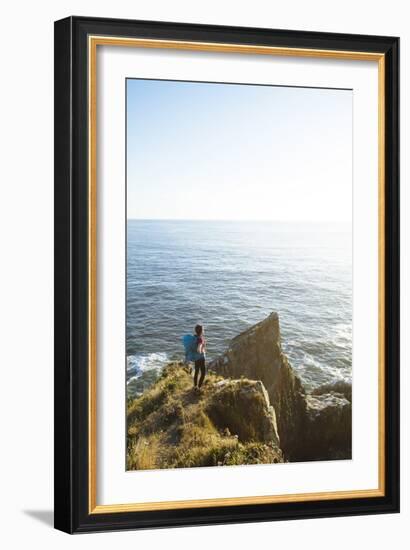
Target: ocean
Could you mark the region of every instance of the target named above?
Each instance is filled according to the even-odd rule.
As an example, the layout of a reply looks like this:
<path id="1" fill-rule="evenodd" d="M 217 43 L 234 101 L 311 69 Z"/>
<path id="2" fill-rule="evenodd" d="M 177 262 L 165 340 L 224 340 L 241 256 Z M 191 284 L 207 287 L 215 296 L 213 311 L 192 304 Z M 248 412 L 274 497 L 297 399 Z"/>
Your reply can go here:
<path id="1" fill-rule="evenodd" d="M 181 336 L 191 332 L 197 323 L 204 324 L 207 343 L 207 361 L 211 360 L 223 352 L 232 338 L 276 310 L 279 316 L 283 349 L 306 387 L 310 389 L 325 383 L 341 380 L 351 382 L 352 368 L 352 241 L 351 225 L 344 224 L 227 221 L 127 220 L 127 380 L 128 396 L 139 395 L 156 378 L 165 364 L 171 360 L 184 358 Z"/>

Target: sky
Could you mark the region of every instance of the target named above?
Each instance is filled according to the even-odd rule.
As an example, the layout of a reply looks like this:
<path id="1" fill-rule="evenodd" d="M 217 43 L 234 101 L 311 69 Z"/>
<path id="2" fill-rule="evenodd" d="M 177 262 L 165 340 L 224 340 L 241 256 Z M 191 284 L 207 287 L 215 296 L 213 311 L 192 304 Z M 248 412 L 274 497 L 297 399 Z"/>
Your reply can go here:
<path id="1" fill-rule="evenodd" d="M 301 221 L 333 221 L 350 222 L 352 218 L 352 91 L 230 84 L 127 79 L 127 218 L 134 219 L 244 220 Z"/>

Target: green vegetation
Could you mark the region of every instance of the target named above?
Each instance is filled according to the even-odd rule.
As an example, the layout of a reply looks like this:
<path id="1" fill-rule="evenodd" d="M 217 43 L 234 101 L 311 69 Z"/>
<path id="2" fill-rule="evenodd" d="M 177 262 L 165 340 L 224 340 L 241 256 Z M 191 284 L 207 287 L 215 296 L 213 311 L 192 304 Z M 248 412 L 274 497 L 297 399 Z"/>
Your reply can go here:
<path id="1" fill-rule="evenodd" d="M 194 390 L 190 368 L 181 363 L 172 363 L 165 368 L 160 377 L 141 397 L 128 401 L 127 414 L 128 435 L 127 442 L 127 469 L 131 470 L 270 463 L 283 461 L 281 452 L 274 437 L 274 423 L 259 382 L 251 381 L 244 378 L 240 380 L 227 380 L 212 373 L 208 374 L 200 393 Z"/>

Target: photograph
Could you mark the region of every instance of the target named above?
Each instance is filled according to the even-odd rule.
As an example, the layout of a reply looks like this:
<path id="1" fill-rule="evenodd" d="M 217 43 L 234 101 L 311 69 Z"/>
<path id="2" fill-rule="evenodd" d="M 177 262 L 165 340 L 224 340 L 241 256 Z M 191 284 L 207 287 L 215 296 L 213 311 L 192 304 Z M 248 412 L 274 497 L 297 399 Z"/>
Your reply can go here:
<path id="1" fill-rule="evenodd" d="M 54 473 L 55 529 L 72 533 L 243 523 L 398 513 L 400 508 L 400 379 L 399 36 L 360 33 L 345 22 L 337 33 L 306 29 L 192 23 L 177 21 L 71 16 L 55 21 L 54 249 L 55 253 L 54 362 Z"/>
<path id="2" fill-rule="evenodd" d="M 352 371 L 353 101 L 352 89 L 281 86 L 254 84 L 127 78 L 125 119 L 126 147 L 126 356 L 124 360 L 126 383 L 126 471 L 275 464 L 352 459 Z"/>

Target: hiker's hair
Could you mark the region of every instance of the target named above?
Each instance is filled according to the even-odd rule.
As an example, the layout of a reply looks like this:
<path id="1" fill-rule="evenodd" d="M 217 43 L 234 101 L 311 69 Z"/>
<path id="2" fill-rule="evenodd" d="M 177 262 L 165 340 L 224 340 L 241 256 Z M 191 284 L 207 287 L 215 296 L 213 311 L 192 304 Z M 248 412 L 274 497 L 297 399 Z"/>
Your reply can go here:
<path id="1" fill-rule="evenodd" d="M 200 336 L 202 334 L 203 330 L 203 326 L 198 324 L 198 325 L 195 326 L 195 332 L 197 336 Z"/>

